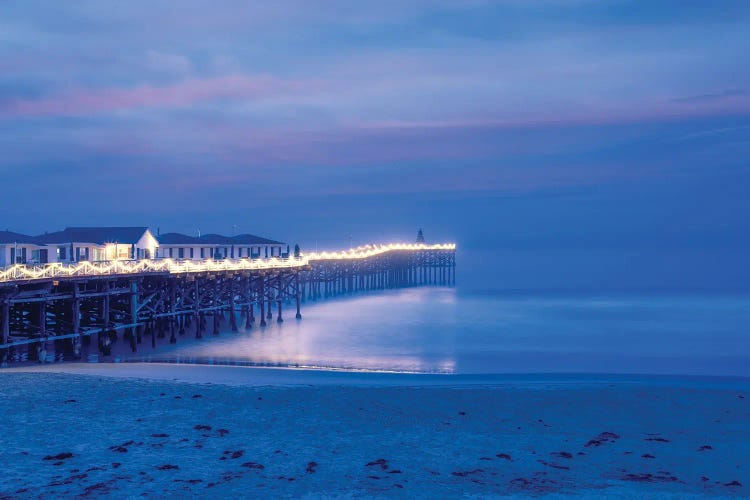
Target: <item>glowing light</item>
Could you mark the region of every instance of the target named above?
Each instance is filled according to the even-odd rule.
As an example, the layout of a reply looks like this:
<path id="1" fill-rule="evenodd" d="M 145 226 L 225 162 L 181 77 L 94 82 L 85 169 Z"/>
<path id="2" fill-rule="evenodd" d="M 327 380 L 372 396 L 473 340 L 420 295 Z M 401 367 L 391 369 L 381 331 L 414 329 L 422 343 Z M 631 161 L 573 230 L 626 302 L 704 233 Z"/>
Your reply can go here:
<path id="1" fill-rule="evenodd" d="M 435 245 L 415 244 L 389 244 L 385 245 L 369 245 L 355 248 L 345 251 L 302 254 L 300 257 L 259 259 L 191 260 L 156 259 L 126 260 L 113 260 L 105 262 L 80 262 L 72 264 L 52 263 L 38 266 L 14 265 L 0 271 L 0 282 L 52 279 L 71 277 L 132 275 L 137 274 L 157 274 L 161 273 L 178 274 L 222 271 L 290 269 L 305 267 L 314 261 L 363 259 L 395 251 L 422 251 L 435 250 L 452 251 L 456 248 L 455 244 L 439 244 Z"/>
<path id="2" fill-rule="evenodd" d="M 456 245 L 452 243 L 438 244 L 429 245 L 417 243 L 412 244 L 396 243 L 391 244 L 379 245 L 366 245 L 344 251 L 334 252 L 306 253 L 301 254 L 302 258 L 306 258 L 311 261 L 326 260 L 336 260 L 361 259 L 375 256 L 392 251 L 404 251 L 455 250 Z"/>

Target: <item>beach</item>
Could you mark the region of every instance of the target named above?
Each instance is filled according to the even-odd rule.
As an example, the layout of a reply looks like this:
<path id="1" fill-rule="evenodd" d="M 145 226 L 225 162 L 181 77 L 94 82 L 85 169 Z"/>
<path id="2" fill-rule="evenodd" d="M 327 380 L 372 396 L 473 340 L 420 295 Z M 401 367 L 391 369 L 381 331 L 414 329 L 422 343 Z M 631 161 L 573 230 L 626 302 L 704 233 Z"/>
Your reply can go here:
<path id="1" fill-rule="evenodd" d="M 415 498 L 569 496 L 629 498 L 636 496 L 680 498 L 705 496 L 735 498 L 750 495 L 750 383 L 749 379 L 588 376 L 461 376 L 127 363 L 123 364 L 65 364 L 5 369 L 0 403 L 5 422 L 0 440 L 6 465 L 0 481 L 0 498 L 47 498 L 85 496 L 100 498 L 219 496 L 300 497 L 401 497 Z"/>

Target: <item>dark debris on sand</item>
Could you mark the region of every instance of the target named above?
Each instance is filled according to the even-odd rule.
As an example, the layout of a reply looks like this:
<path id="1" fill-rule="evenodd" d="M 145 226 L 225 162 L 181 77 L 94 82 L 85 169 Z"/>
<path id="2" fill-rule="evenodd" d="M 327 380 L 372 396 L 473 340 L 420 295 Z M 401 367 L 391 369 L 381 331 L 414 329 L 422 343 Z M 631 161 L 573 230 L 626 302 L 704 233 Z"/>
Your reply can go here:
<path id="1" fill-rule="evenodd" d="M 220 457 L 220 460 L 235 459 L 241 458 L 244 454 L 244 450 L 226 450 L 228 451 L 224 451 L 222 457 Z"/>
<path id="2" fill-rule="evenodd" d="M 387 470 L 388 468 L 388 464 L 386 460 L 382 458 L 370 462 L 365 465 L 367 467 L 379 467 L 383 470 Z"/>
<path id="3" fill-rule="evenodd" d="M 648 473 L 629 473 L 622 477 L 623 481 L 639 482 L 650 482 L 654 483 L 659 482 L 663 483 L 680 482 L 680 480 L 675 476 L 666 471 L 662 471 L 656 474 Z"/>
<path id="4" fill-rule="evenodd" d="M 545 461 L 546 460 L 538 460 L 538 462 L 547 467 L 563 470 L 568 470 L 571 468 L 570 467 L 563 465 L 553 463 Z"/>
<path id="5" fill-rule="evenodd" d="M 475 470 L 465 471 L 455 471 L 450 474 L 454 475 L 452 476 L 465 477 L 476 474 L 482 473 L 485 471 L 482 469 L 473 469 Z"/>
<path id="6" fill-rule="evenodd" d="M 621 437 L 617 434 L 612 432 L 606 431 L 601 433 L 595 437 L 589 440 L 584 446 L 589 447 L 595 446 L 596 447 L 600 446 L 606 443 L 613 443 Z"/>
<path id="7" fill-rule="evenodd" d="M 256 469 L 261 470 L 265 468 L 262 464 L 254 462 L 246 462 L 242 464 L 240 466 L 251 469 Z"/>

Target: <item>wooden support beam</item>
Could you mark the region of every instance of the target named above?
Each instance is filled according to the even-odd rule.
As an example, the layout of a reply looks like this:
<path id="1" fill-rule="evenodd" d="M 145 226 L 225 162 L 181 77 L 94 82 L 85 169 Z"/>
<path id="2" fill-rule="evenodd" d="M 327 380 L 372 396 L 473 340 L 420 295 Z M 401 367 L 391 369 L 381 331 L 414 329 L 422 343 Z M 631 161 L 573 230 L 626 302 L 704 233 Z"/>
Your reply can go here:
<path id="1" fill-rule="evenodd" d="M 130 303 L 130 309 L 129 320 L 131 324 L 136 325 L 138 322 L 138 303 L 139 299 L 138 292 L 139 288 L 137 280 L 133 279 L 130 282 L 130 295 L 129 299 Z M 139 330 L 137 326 L 133 326 L 130 330 L 131 349 L 135 352 L 136 348 L 136 344 L 141 342 Z"/>
<path id="2" fill-rule="evenodd" d="M 230 326 L 233 332 L 237 332 L 238 328 L 236 320 L 235 303 L 235 298 L 234 281 L 233 277 L 230 277 L 229 286 L 229 310 Z"/>
<path id="3" fill-rule="evenodd" d="M 81 299 L 77 296 L 79 288 L 78 282 L 74 282 L 73 285 L 72 314 L 72 333 L 77 335 L 73 339 L 73 355 L 74 359 L 80 359 L 82 343 L 80 325 L 80 309 Z"/>
<path id="4" fill-rule="evenodd" d="M 299 273 L 295 273 L 295 290 L 296 312 L 296 316 L 295 316 L 298 320 L 302 318 L 301 314 L 300 299 L 300 286 Z"/>
<path id="5" fill-rule="evenodd" d="M 264 305 L 265 307 L 265 279 L 261 274 L 261 278 L 259 284 L 258 296 L 259 300 L 260 314 L 260 326 L 264 328 L 267 324 L 266 321 Z"/>
<path id="6" fill-rule="evenodd" d="M 8 343 L 10 335 L 10 303 L 7 297 L 0 297 L 0 340 L 4 346 Z M 4 348 L 0 350 L 0 366 L 6 366 L 8 359 L 8 348 Z"/>

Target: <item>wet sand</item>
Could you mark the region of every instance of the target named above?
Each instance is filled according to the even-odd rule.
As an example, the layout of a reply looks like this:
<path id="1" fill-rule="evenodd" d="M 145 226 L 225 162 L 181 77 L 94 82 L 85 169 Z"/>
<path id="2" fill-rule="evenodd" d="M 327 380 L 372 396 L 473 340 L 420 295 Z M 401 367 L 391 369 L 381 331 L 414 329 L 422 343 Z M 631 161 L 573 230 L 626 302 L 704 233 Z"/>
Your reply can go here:
<path id="1" fill-rule="evenodd" d="M 72 365 L 4 370 L 0 409 L 4 417 L 2 444 L 5 466 L 0 482 L 0 497 L 18 498 L 180 496 L 353 497 L 560 496 L 574 495 L 619 497 L 648 496 L 683 498 L 691 496 L 738 497 L 750 495 L 750 382 L 745 379 L 655 379 L 631 377 L 464 377 L 157 365 Z"/>

